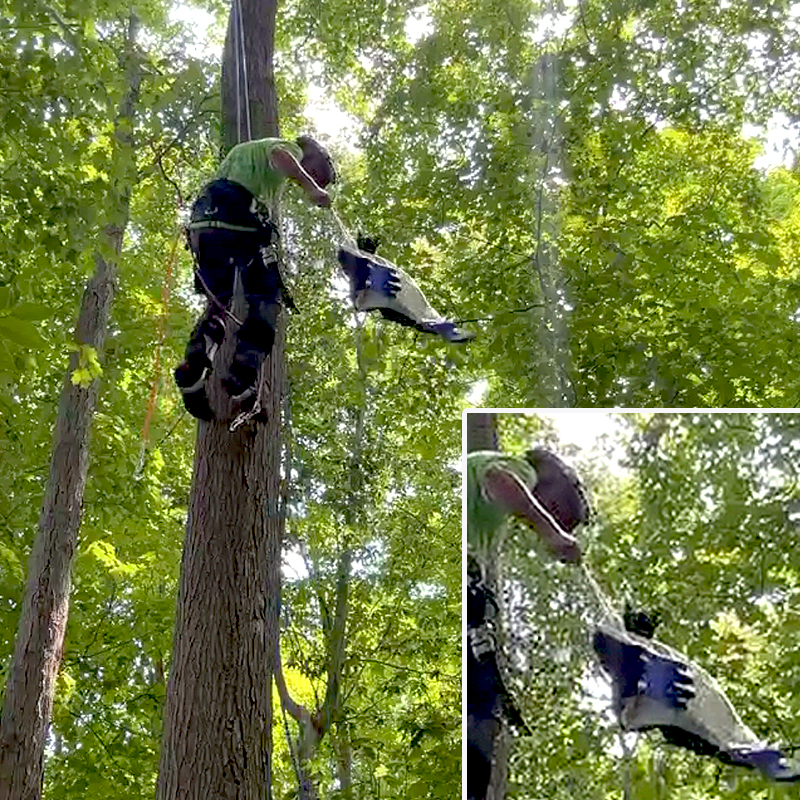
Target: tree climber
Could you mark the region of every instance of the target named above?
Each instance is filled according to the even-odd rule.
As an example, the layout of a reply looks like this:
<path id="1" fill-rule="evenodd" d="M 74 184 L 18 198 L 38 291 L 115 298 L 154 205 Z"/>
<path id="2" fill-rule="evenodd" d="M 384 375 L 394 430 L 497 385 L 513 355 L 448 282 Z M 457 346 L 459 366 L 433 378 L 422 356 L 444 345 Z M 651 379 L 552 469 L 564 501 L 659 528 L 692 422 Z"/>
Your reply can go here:
<path id="1" fill-rule="evenodd" d="M 292 305 L 280 275 L 277 252 L 278 231 L 275 222 L 279 201 L 287 177 L 300 185 L 314 204 L 321 207 L 330 207 L 331 198 L 324 188 L 336 180 L 335 167 L 326 149 L 309 136 L 300 136 L 295 142 L 271 138 L 240 143 L 232 148 L 220 165 L 213 180 L 205 186 L 192 207 L 188 231 L 188 245 L 195 259 L 195 289 L 207 296 L 209 305 L 191 335 L 184 360 L 175 370 L 175 379 L 187 410 L 196 417 L 209 421 L 214 416 L 206 394 L 206 381 L 212 369 L 213 358 L 224 337 L 226 312 L 233 295 L 235 274 L 239 270 L 247 306 L 247 313 L 239 330 L 232 364 L 222 379 L 222 385 L 230 396 L 245 407 L 256 403 L 258 369 L 273 345 L 280 302 Z"/>
<path id="2" fill-rule="evenodd" d="M 523 459 L 489 451 L 479 451 L 468 454 L 466 469 L 468 566 L 469 571 L 467 643 L 467 785 L 469 799 L 484 800 L 490 782 L 493 744 L 503 718 L 520 730 L 527 731 L 522 718 L 505 688 L 498 664 L 495 639 L 489 605 L 497 609 L 491 593 L 484 583 L 486 564 L 497 555 L 507 532 L 510 518 L 517 517 L 543 542 L 554 557 L 566 562 L 580 562 L 581 550 L 571 531 L 589 519 L 590 510 L 584 489 L 574 472 L 549 451 L 540 448 L 527 452 Z"/>
<path id="3" fill-rule="evenodd" d="M 582 555 L 572 532 L 577 525 L 588 520 L 589 507 L 584 490 L 574 473 L 550 452 L 541 449 L 528 452 L 523 460 L 488 451 L 468 454 L 466 475 L 468 547 L 471 560 L 468 564 L 468 765 L 468 797 L 484 800 L 490 779 L 492 750 L 501 717 L 524 731 L 524 723 L 504 687 L 498 666 L 489 606 L 498 607 L 482 581 L 481 565 L 497 554 L 509 515 L 520 518 L 539 535 L 553 555 L 564 561 L 578 562 Z M 800 782 L 800 770 L 777 748 L 759 740 L 741 720 L 723 691 L 707 673 L 683 655 L 652 638 L 659 618 L 627 608 L 623 620 L 610 619 L 595 627 L 593 643 L 604 669 L 612 678 L 615 710 L 624 731 L 659 729 L 667 742 L 736 766 L 758 769 L 775 781 Z"/>

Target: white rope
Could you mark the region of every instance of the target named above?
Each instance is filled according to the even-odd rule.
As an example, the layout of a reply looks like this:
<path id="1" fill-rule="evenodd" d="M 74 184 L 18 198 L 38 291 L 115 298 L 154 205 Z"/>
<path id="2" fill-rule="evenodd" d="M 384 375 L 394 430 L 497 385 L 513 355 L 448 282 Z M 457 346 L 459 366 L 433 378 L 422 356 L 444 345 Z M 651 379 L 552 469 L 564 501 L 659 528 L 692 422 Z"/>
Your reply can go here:
<path id="1" fill-rule="evenodd" d="M 246 57 L 246 52 L 244 36 L 243 19 L 241 0 L 236 0 L 239 36 L 238 37 L 240 49 L 242 74 L 244 86 L 245 118 L 246 125 L 247 141 L 252 140 L 251 119 L 249 100 L 249 84 Z"/>
<path id="2" fill-rule="evenodd" d="M 235 2 L 231 12 L 234 17 L 233 24 L 233 37 L 234 61 L 236 76 L 236 116 L 237 122 L 236 127 L 237 135 L 236 139 L 237 143 L 241 142 L 241 103 L 240 80 L 240 51 L 237 45 L 238 43 L 239 29 L 235 18 L 238 13 L 238 3 Z"/>
<path id="3" fill-rule="evenodd" d="M 339 228 L 341 234 L 346 244 L 358 250 L 357 240 L 348 229 L 335 210 L 331 207 L 329 207 L 329 211 L 330 211 Z"/>
<path id="4" fill-rule="evenodd" d="M 624 630 L 624 621 L 611 602 L 605 594 L 585 563 L 581 563 L 581 572 L 589 586 L 592 594 L 601 610 L 601 615 L 604 621 L 608 621 L 620 630 Z"/>
<path id="5" fill-rule="evenodd" d="M 234 0 L 231 11 L 232 20 L 234 60 L 236 75 L 236 117 L 237 143 L 252 140 L 251 117 L 249 99 L 249 84 L 244 36 L 243 17 L 241 0 Z M 244 97 L 244 132 L 242 121 L 242 97 Z"/>

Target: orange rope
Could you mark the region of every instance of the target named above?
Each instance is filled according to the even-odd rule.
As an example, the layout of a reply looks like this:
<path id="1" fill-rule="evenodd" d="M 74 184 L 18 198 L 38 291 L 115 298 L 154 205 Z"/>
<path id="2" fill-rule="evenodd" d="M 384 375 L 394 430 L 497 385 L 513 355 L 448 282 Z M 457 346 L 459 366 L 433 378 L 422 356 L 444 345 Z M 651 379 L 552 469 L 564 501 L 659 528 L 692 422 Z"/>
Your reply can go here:
<path id="1" fill-rule="evenodd" d="M 142 431 L 142 441 L 144 447 L 149 443 L 150 435 L 150 425 L 154 412 L 158 394 L 158 388 L 161 370 L 161 349 L 166 340 L 167 328 L 172 277 L 177 260 L 178 244 L 182 236 L 182 231 L 179 226 L 174 240 L 171 254 L 168 261 L 161 296 L 163 311 L 159 324 L 159 336 L 154 355 L 153 375 L 151 385 L 147 408 Z"/>

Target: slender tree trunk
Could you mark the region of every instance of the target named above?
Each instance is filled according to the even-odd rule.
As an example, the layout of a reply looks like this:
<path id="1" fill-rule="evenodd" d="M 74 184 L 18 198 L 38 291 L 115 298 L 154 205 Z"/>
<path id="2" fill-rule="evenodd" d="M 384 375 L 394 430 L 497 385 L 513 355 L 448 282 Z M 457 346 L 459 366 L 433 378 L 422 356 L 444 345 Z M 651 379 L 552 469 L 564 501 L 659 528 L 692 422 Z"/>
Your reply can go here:
<path id="1" fill-rule="evenodd" d="M 37 800 L 41 795 L 44 750 L 52 710 L 55 683 L 62 656 L 68 614 L 72 559 L 75 552 L 89 462 L 89 434 L 98 395 L 97 379 L 87 387 L 73 384 L 70 377 L 79 366 L 80 353 L 73 353 L 60 398 L 47 486 L 31 557 L 13 659 L 6 688 L 0 728 L 0 800 Z M 75 332 L 75 342 L 94 348 L 102 356 L 114 292 L 118 257 L 128 219 L 131 187 L 134 181 L 134 145 L 131 133 L 141 75 L 134 51 L 138 21 L 131 16 L 125 62 L 128 79 L 127 92 L 116 118 L 113 171 L 119 177 L 110 197 L 111 221 L 103 231 L 101 243 L 95 256 L 95 273 L 86 286 Z"/>
<path id="2" fill-rule="evenodd" d="M 311 779 L 310 762 L 317 752 L 321 741 L 329 730 L 335 731 L 341 717 L 342 684 L 345 670 L 350 581 L 352 569 L 352 550 L 346 545 L 338 559 L 333 611 L 322 591 L 318 593 L 326 651 L 326 666 L 327 680 L 325 697 L 313 714 L 290 697 L 282 673 L 276 676 L 283 707 L 298 723 L 300 730 L 296 745 L 300 785 L 300 800 L 314 800 L 318 795 Z M 353 454 L 348 467 L 349 495 L 345 510 L 345 531 L 364 524 L 363 473 L 361 461 L 365 421 L 365 410 L 363 406 L 356 411 Z M 351 796 L 351 753 L 346 738 L 337 739 L 334 733 L 333 746 L 337 761 L 337 774 L 340 782 L 339 791 L 345 798 Z"/>
<path id="3" fill-rule="evenodd" d="M 199 422 L 191 496 L 184 548 L 172 656 L 167 693 L 157 797 L 161 800 L 223 800 L 263 800 L 271 794 L 271 686 L 277 644 L 281 538 L 283 526 L 280 486 L 280 411 L 284 380 L 284 323 L 280 314 L 275 344 L 263 367 L 261 397 L 266 420 L 252 421 L 230 433 L 230 403 L 220 386 L 218 368 L 210 384 L 210 401 L 219 414 L 215 422 Z M 277 108 L 272 62 L 277 0 L 233 0 L 223 59 L 222 81 L 223 141 L 225 150 L 240 140 L 278 135 Z M 234 348 L 231 330 L 216 363 L 227 364 Z"/>
<path id="4" fill-rule="evenodd" d="M 339 793 L 344 800 L 349 800 L 353 797 L 352 782 L 352 749 L 347 729 L 340 725 L 332 733 L 332 744 L 335 754 L 337 779 L 339 784 Z"/>

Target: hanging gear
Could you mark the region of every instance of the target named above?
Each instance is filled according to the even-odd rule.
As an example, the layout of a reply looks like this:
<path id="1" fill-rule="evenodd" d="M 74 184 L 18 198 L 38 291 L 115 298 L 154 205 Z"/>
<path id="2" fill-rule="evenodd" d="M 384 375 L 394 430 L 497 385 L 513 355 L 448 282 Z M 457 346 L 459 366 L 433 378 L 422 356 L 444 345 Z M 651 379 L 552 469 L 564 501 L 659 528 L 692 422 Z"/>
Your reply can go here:
<path id="1" fill-rule="evenodd" d="M 624 731 L 659 729 L 667 742 L 732 765 L 758 769 L 774 781 L 800 782 L 800 769 L 790 763 L 779 749 L 759 740 L 742 721 L 718 684 L 698 665 L 668 646 L 625 629 L 618 618 L 609 617 L 594 630 L 593 645 L 603 667 L 612 679 L 615 710 Z M 640 615 L 627 614 L 628 628 L 635 627 Z"/>
<path id="2" fill-rule="evenodd" d="M 378 310 L 385 319 L 422 332 L 440 336 L 450 342 L 461 343 L 473 340 L 475 336 L 458 328 L 455 323 L 442 317 L 429 303 L 415 282 L 400 268 L 375 254 L 376 241 L 365 237 L 354 239 L 335 212 L 332 213 L 342 232 L 344 241 L 339 247 L 338 259 L 350 283 L 352 301 L 357 311 Z"/>

